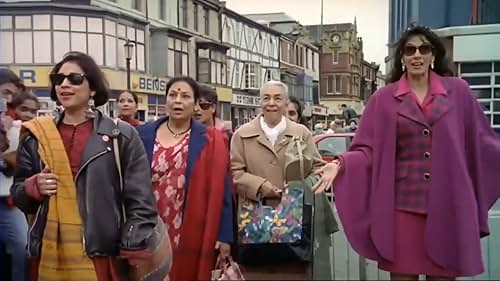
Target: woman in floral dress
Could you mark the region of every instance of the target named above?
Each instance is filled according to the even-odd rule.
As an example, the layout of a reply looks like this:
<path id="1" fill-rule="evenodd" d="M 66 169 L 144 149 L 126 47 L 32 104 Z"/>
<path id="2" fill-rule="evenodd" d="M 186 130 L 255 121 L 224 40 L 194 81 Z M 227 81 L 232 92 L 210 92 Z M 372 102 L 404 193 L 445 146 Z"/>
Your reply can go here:
<path id="1" fill-rule="evenodd" d="M 213 128 L 207 128 L 193 119 L 194 109 L 200 95 L 197 83 L 189 77 L 178 77 L 171 79 L 167 85 L 167 100 L 166 109 L 169 116 L 147 124 L 138 128 L 151 164 L 153 187 L 159 213 L 167 226 L 174 253 L 172 269 L 170 273 L 171 280 L 179 281 L 198 280 L 208 280 L 216 258 L 217 248 L 223 257 L 230 254 L 230 244 L 233 240 L 232 214 L 232 202 L 227 170 L 229 157 L 224 134 Z"/>

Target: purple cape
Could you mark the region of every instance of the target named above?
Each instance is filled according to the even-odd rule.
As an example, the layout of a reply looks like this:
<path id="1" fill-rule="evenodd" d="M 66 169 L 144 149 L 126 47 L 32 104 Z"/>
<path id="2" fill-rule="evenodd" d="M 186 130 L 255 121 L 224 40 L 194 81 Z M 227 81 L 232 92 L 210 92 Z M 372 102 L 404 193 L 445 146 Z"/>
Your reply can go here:
<path id="1" fill-rule="evenodd" d="M 500 172 L 497 167 L 500 162 L 500 140 L 496 138 L 485 115 L 466 82 L 457 78 L 439 77 L 449 95 L 439 100 L 446 109 L 433 125 L 432 153 L 433 159 L 431 172 L 433 176 L 429 193 L 425 244 L 427 252 L 435 263 L 445 268 L 455 270 L 461 276 L 473 276 L 483 272 L 480 238 L 489 234 L 488 221 L 488 211 L 500 195 Z M 394 97 L 397 87 L 397 82 L 379 90 L 370 98 L 362 117 L 350 150 L 341 156 L 342 168 L 334 184 L 335 190 L 336 206 L 347 237 L 352 247 L 361 255 L 376 261 L 393 260 L 394 256 L 395 173 L 397 115 L 405 113 L 399 110 L 400 101 Z"/>

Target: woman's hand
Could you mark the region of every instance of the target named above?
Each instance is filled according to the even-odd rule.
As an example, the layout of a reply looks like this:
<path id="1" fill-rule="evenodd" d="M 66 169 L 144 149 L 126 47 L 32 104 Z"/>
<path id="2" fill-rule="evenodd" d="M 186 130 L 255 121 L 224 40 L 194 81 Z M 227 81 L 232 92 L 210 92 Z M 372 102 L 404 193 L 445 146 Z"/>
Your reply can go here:
<path id="1" fill-rule="evenodd" d="M 230 244 L 219 241 L 217 241 L 215 245 L 215 249 L 218 250 L 219 250 L 220 255 L 222 258 L 226 258 L 231 256 L 231 248 Z"/>
<path id="2" fill-rule="evenodd" d="M 43 196 L 51 196 L 56 194 L 57 192 L 57 185 L 58 179 L 57 175 L 51 173 L 49 168 L 45 167 L 42 171 L 42 172 L 37 175 L 37 177 L 36 181 L 39 193 Z"/>
<path id="3" fill-rule="evenodd" d="M 334 162 L 328 163 L 316 171 L 315 172 L 316 175 L 321 175 L 321 177 L 319 181 L 314 185 L 313 189 L 316 195 L 317 194 L 318 194 L 329 190 L 333 183 L 337 175 L 340 168 L 340 162 L 337 160 L 332 161 Z"/>

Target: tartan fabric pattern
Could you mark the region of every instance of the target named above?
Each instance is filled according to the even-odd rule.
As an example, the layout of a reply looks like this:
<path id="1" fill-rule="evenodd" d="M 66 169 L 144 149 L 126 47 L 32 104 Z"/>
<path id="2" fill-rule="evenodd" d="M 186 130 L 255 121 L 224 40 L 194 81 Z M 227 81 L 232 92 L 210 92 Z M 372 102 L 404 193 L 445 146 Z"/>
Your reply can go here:
<path id="1" fill-rule="evenodd" d="M 431 186 L 432 178 L 431 170 L 432 168 L 432 125 L 451 109 L 448 99 L 445 95 L 433 95 L 429 104 L 430 110 L 424 110 L 418 105 L 416 100 L 410 93 L 397 97 L 402 101 L 398 112 L 397 129 L 396 173 L 395 196 L 396 209 L 425 215 L 427 211 L 428 191 Z M 423 113 L 427 111 L 427 116 Z"/>

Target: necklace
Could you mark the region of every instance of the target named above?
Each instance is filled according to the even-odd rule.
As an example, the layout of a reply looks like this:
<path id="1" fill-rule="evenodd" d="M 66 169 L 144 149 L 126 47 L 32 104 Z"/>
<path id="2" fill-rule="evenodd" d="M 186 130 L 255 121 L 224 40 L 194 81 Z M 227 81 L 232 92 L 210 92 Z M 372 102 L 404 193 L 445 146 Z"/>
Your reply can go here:
<path id="1" fill-rule="evenodd" d="M 178 133 L 174 132 L 170 127 L 168 123 L 168 120 L 166 123 L 166 126 L 169 131 L 174 137 L 174 138 L 178 138 L 180 136 L 185 134 L 190 131 L 191 127 L 188 127 L 185 131 Z"/>

